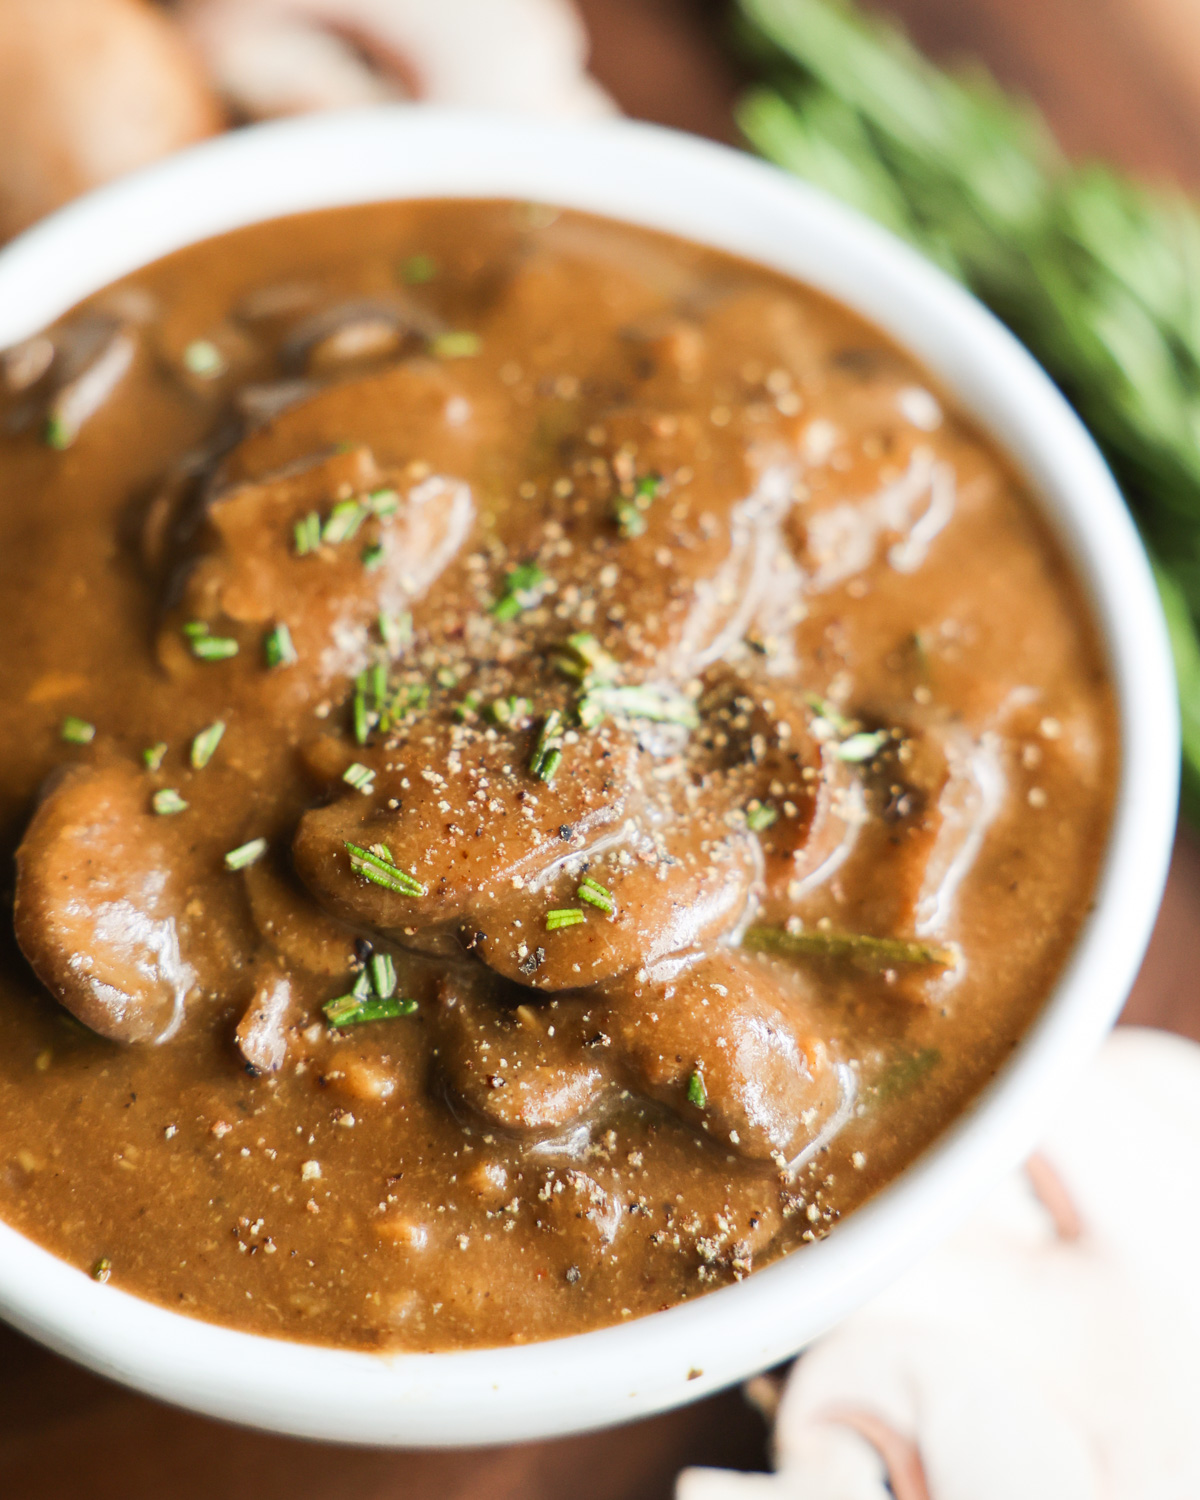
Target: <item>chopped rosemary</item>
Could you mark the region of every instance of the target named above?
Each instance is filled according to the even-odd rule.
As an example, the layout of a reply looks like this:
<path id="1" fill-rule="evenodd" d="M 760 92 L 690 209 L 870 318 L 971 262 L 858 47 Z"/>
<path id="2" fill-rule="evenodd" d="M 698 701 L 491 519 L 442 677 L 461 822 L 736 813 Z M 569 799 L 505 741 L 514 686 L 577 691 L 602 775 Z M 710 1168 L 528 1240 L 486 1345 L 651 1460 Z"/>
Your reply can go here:
<path id="1" fill-rule="evenodd" d="M 633 539 L 643 534 L 647 528 L 646 518 L 634 501 L 622 496 L 615 502 L 613 511 L 620 536 L 624 539 Z"/>
<path id="2" fill-rule="evenodd" d="M 345 846 L 350 856 L 351 869 L 369 881 L 384 888 L 409 897 L 424 896 L 427 888 L 413 876 L 396 866 L 393 858 L 384 845 L 374 845 L 368 850 L 346 840 Z"/>
<path id="3" fill-rule="evenodd" d="M 707 1092 L 703 1076 L 699 1069 L 693 1069 L 688 1079 L 686 1090 L 687 1101 L 702 1110 L 707 1106 Z"/>
<path id="4" fill-rule="evenodd" d="M 207 766 L 219 745 L 226 728 L 224 721 L 217 720 L 197 734 L 192 741 L 190 751 L 190 761 L 193 768 L 199 770 Z"/>
<path id="5" fill-rule="evenodd" d="M 399 265 L 399 276 L 406 285 L 421 285 L 430 281 L 436 276 L 438 268 L 433 256 L 423 253 L 418 253 L 404 259 Z"/>
<path id="6" fill-rule="evenodd" d="M 450 359 L 472 357 L 478 355 L 482 346 L 482 340 L 477 333 L 469 331 L 449 331 L 432 337 L 429 344 L 430 352 L 439 358 Z"/>
<path id="7" fill-rule="evenodd" d="M 579 721 L 587 728 L 593 728 L 610 716 L 674 723 L 693 729 L 700 723 L 695 704 L 691 699 L 674 690 L 644 685 L 621 686 L 606 685 L 589 690 L 580 701 L 578 708 Z"/>
<path id="8" fill-rule="evenodd" d="M 580 908 L 565 908 L 548 911 L 545 920 L 545 929 L 549 932 L 577 925 L 584 922 L 586 913 Z"/>
<path id="9" fill-rule="evenodd" d="M 368 494 L 364 503 L 367 510 L 371 513 L 380 518 L 390 517 L 397 512 L 400 502 L 400 496 L 394 488 L 381 488 Z"/>
<path id="10" fill-rule="evenodd" d="M 527 723 L 530 713 L 530 700 L 522 696 L 511 695 L 491 701 L 485 711 L 487 716 L 496 726 L 508 728 L 521 728 Z"/>
<path id="11" fill-rule="evenodd" d="M 188 804 L 174 788 L 163 788 L 154 793 L 152 799 L 153 810 L 156 814 L 166 816 L 180 813 L 188 808 Z"/>
<path id="12" fill-rule="evenodd" d="M 620 535 L 626 539 L 636 538 L 647 530 L 645 512 L 657 495 L 662 483 L 661 477 L 656 475 L 644 475 L 636 482 L 633 497 L 619 497 L 615 504 L 614 513 Z"/>
<path id="13" fill-rule="evenodd" d="M 372 543 L 363 548 L 361 554 L 361 561 L 365 571 L 375 571 L 382 565 L 385 559 L 385 547 L 380 543 Z"/>
<path id="14" fill-rule="evenodd" d="M 95 725 L 76 716 L 66 716 L 62 722 L 60 733 L 63 741 L 78 745 L 84 745 L 89 743 L 94 739 L 96 732 Z"/>
<path id="15" fill-rule="evenodd" d="M 381 710 L 379 716 L 379 727 L 385 732 L 395 724 L 405 719 L 410 713 L 423 711 L 428 706 L 430 691 L 428 684 L 421 682 L 401 683 Z"/>
<path id="16" fill-rule="evenodd" d="M 109 1257 L 105 1256 L 98 1259 L 93 1266 L 90 1274 L 92 1279 L 101 1284 L 107 1283 L 112 1273 L 112 1262 Z"/>
<path id="17" fill-rule="evenodd" d="M 550 581 L 549 576 L 535 563 L 524 563 L 509 571 L 503 583 L 500 596 L 493 604 L 490 612 L 495 619 L 504 622 L 510 621 L 523 611 L 533 607 L 540 602 L 546 591 L 546 586 Z"/>
<path id="18" fill-rule="evenodd" d="M 375 717 L 368 708 L 367 695 L 369 685 L 368 674 L 364 671 L 356 677 L 352 706 L 353 730 L 356 743 L 361 746 L 367 744 Z"/>
<path id="19" fill-rule="evenodd" d="M 889 742 L 892 738 L 892 733 L 886 729 L 869 732 L 859 732 L 852 734 L 838 743 L 835 753 L 842 761 L 854 764 L 861 764 L 873 760 Z"/>
<path id="20" fill-rule="evenodd" d="M 395 997 L 362 999 L 353 994 L 347 994 L 326 1003 L 322 1008 L 331 1026 L 341 1027 L 394 1018 L 413 1013 L 417 1007 L 415 1001 L 399 999 Z"/>
<path id="21" fill-rule="evenodd" d="M 396 615 L 380 612 L 377 621 L 380 638 L 391 655 L 395 656 L 413 640 L 412 613 L 406 612 Z"/>
<path id="22" fill-rule="evenodd" d="M 455 717 L 461 722 L 467 722 L 476 718 L 482 699 L 482 695 L 480 691 L 473 689 L 467 692 L 459 704 L 455 705 L 454 712 Z"/>
<path id="23" fill-rule="evenodd" d="M 368 513 L 366 509 L 358 500 L 348 499 L 336 503 L 322 528 L 321 539 L 324 543 L 338 544 L 353 538 Z"/>
<path id="24" fill-rule="evenodd" d="M 46 420 L 43 431 L 44 443 L 57 451 L 64 451 L 70 447 L 76 435 L 65 418 L 57 413 L 51 413 Z"/>
<path id="25" fill-rule="evenodd" d="M 204 621 L 187 621 L 180 627 L 183 634 L 190 639 L 207 636 L 210 632 L 210 626 Z"/>
<path id="26" fill-rule="evenodd" d="M 271 669 L 291 665 L 299 659 L 288 625 L 284 622 L 279 622 L 265 635 L 263 645 L 266 666 Z"/>
<path id="27" fill-rule="evenodd" d="M 831 703 L 815 694 L 808 694 L 805 701 L 816 718 L 825 722 L 834 733 L 841 736 L 849 735 L 852 731 L 853 726 Z"/>
<path id="28" fill-rule="evenodd" d="M 545 718 L 534 749 L 529 768 L 534 777 L 548 785 L 552 783 L 562 760 L 562 748 L 563 714 L 557 710 L 552 710 Z"/>
<path id="29" fill-rule="evenodd" d="M 925 965 L 952 969 L 958 964 L 958 955 L 953 947 L 911 939 L 895 938 L 813 929 L 794 933 L 782 928 L 758 925 L 748 928 L 742 945 L 752 951 L 766 952 L 788 957 L 811 957 L 849 960 L 875 968 L 887 968 L 896 965 Z"/>
<path id="30" fill-rule="evenodd" d="M 185 369 L 191 374 L 202 379 L 216 379 L 223 375 L 228 367 L 227 361 L 215 343 L 207 339 L 195 339 L 184 348 L 182 359 Z"/>
<path id="31" fill-rule="evenodd" d="M 751 831 L 760 832 L 770 828 L 777 820 L 779 815 L 776 809 L 762 803 L 752 802 L 748 807 L 746 813 L 746 825 Z"/>
<path id="32" fill-rule="evenodd" d="M 155 771 L 159 770 L 168 751 L 169 747 L 166 742 L 159 742 L 144 749 L 142 753 L 143 762 L 149 771 Z"/>
<path id="33" fill-rule="evenodd" d="M 604 649 L 594 635 L 586 632 L 579 632 L 571 635 L 552 657 L 553 665 L 562 673 L 581 682 L 586 690 L 615 682 L 620 674 L 620 666 L 614 657 Z"/>
<path id="34" fill-rule="evenodd" d="M 397 977 L 393 960 L 389 954 L 377 953 L 370 958 L 368 966 L 370 975 L 370 982 L 376 996 L 381 1000 L 392 998 L 397 986 Z"/>
<path id="35" fill-rule="evenodd" d="M 615 902 L 611 892 L 601 884 L 590 877 L 585 877 L 577 889 L 577 897 L 609 915 L 615 912 Z"/>
<path id="36" fill-rule="evenodd" d="M 300 520 L 294 523 L 293 530 L 294 551 L 297 556 L 303 556 L 317 551 L 321 544 L 322 536 L 321 520 L 318 512 L 314 510 L 309 512 Z"/>
<path id="37" fill-rule="evenodd" d="M 218 661 L 228 659 L 238 655 L 239 647 L 237 640 L 229 637 L 219 637 L 208 634 L 190 633 L 190 645 L 193 656 L 204 661 Z"/>
<path id="38" fill-rule="evenodd" d="M 267 852 L 268 842 L 266 838 L 260 837 L 249 841 L 225 854 L 224 861 L 226 868 L 231 871 L 239 871 L 253 864 Z"/>
<path id="39" fill-rule="evenodd" d="M 370 794 L 374 789 L 376 771 L 358 762 L 353 762 L 344 772 L 342 777 L 343 781 L 364 794 Z"/>

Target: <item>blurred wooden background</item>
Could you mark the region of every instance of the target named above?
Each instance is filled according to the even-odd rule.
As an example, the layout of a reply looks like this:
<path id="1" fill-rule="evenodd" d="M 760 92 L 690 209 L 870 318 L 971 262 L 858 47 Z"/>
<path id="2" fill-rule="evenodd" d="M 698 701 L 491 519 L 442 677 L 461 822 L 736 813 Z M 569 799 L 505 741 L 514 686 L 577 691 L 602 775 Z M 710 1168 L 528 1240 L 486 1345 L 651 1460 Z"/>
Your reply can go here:
<path id="1" fill-rule="evenodd" d="M 374 1500 L 668 1500 L 677 1469 L 694 1462 L 749 1468 L 766 1466 L 763 1427 L 735 1391 L 649 1422 L 590 1437 L 468 1454 L 386 1454 L 299 1443 L 227 1427 L 163 1407 L 77 1369 L 0 1328 L 0 1495 L 9 1500 Z M 1200 187 L 1200 0 L 895 0 L 891 7 L 934 56 L 973 53 L 1044 107 L 1069 151 L 1100 154 L 1131 168 Z M 627 113 L 728 141 L 735 137 L 729 111 L 740 79 L 724 41 L 724 5 L 715 0 L 577 0 L 593 38 L 593 70 Z M 1200 1036 L 1200 856 L 1190 839 L 1179 842 L 1163 916 L 1126 1018 Z"/>

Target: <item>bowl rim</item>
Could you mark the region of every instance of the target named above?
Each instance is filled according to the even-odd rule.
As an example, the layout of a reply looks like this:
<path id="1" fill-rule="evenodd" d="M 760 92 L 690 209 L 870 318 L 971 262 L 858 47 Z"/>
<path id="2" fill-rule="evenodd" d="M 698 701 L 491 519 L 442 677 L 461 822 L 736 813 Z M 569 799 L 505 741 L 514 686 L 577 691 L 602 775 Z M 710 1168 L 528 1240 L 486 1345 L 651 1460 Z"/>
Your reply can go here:
<path id="1" fill-rule="evenodd" d="M 1173 837 L 1178 781 L 1178 714 L 1168 643 L 1150 570 L 1130 516 L 1096 447 L 1055 386 L 1022 346 L 969 294 L 893 236 L 822 193 L 739 151 L 628 120 L 578 123 L 400 105 L 315 116 L 241 130 L 182 153 L 71 204 L 0 251 L 0 347 L 33 333 L 93 291 L 174 249 L 246 224 L 308 209 L 413 197 L 516 198 L 589 210 L 728 250 L 812 284 L 882 328 L 934 375 L 1018 467 L 1071 559 L 1092 606 L 1108 657 L 1119 710 L 1121 765 L 1112 829 L 1092 911 L 1044 1008 L 998 1076 L 915 1162 L 825 1239 L 700 1299 L 612 1327 L 529 1345 L 448 1353 L 375 1354 L 299 1344 L 207 1324 L 100 1284 L 0 1222 L 0 1315 L 30 1336 L 103 1374 L 195 1411 L 284 1433 L 366 1445 L 448 1447 L 532 1439 L 602 1427 L 697 1398 L 785 1358 L 858 1306 L 965 1216 L 992 1183 L 1029 1149 L 1060 1090 L 1100 1043 L 1131 986 L 1158 908 Z"/>

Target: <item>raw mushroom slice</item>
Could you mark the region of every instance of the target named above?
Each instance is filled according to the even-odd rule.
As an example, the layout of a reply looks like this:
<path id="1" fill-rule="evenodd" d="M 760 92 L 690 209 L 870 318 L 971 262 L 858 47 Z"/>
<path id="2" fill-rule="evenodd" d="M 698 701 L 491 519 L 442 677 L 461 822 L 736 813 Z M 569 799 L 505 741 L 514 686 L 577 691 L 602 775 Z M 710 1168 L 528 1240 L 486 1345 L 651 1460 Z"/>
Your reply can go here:
<path id="1" fill-rule="evenodd" d="M 190 48 L 160 8 L 140 0 L 6 0 L 0 7 L 0 240 L 9 237 L 82 192 L 223 129 L 222 109 Z"/>
<path id="2" fill-rule="evenodd" d="M 226 94 L 244 115 L 262 118 L 401 99 L 552 114 L 589 115 L 609 112 L 612 103 L 585 71 L 586 33 L 568 0 L 382 0 L 184 0 L 177 13 Z"/>
<path id="3" fill-rule="evenodd" d="M 177 917 L 186 905 L 187 887 L 181 862 L 160 819 L 151 812 L 145 777 L 129 765 L 74 768 L 51 787 L 31 821 L 17 854 L 15 925 L 19 945 L 40 979 L 69 1011 L 96 1033 L 124 1043 L 162 1043 L 177 1031 L 198 976 L 186 957 L 186 939 Z"/>

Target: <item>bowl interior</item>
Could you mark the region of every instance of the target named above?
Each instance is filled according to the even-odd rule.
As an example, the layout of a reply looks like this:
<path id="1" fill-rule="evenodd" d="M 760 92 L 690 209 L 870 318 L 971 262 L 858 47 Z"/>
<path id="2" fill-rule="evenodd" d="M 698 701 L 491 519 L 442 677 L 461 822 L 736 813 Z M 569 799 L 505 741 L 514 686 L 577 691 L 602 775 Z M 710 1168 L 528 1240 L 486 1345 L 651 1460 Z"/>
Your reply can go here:
<path id="1" fill-rule="evenodd" d="M 917 1163 L 825 1240 L 695 1302 L 621 1326 L 537 1345 L 457 1354 L 376 1356 L 285 1343 L 200 1323 L 102 1286 L 0 1224 L 0 1313 L 26 1332 L 109 1376 L 213 1415 L 307 1436 L 364 1443 L 445 1446 L 535 1438 L 629 1419 L 708 1392 L 786 1357 L 859 1304 L 958 1219 L 1029 1146 L 1064 1081 L 1096 1046 L 1126 997 L 1157 911 L 1174 826 L 1178 744 L 1174 683 L 1157 597 L 1136 532 L 1098 452 L 1051 382 L 1025 352 L 972 298 L 899 242 L 822 195 L 735 151 L 647 126 L 617 122 L 570 126 L 411 107 L 390 107 L 253 128 L 200 147 L 75 203 L 0 252 L 0 347 L 30 334 L 109 281 L 193 241 L 285 213 L 399 197 L 508 197 L 564 204 L 682 235 L 782 270 L 846 303 L 912 352 L 1018 466 L 1074 562 L 1100 623 L 1120 708 L 1122 766 L 1113 827 L 1092 916 L 1040 1017 L 999 1077 Z"/>

